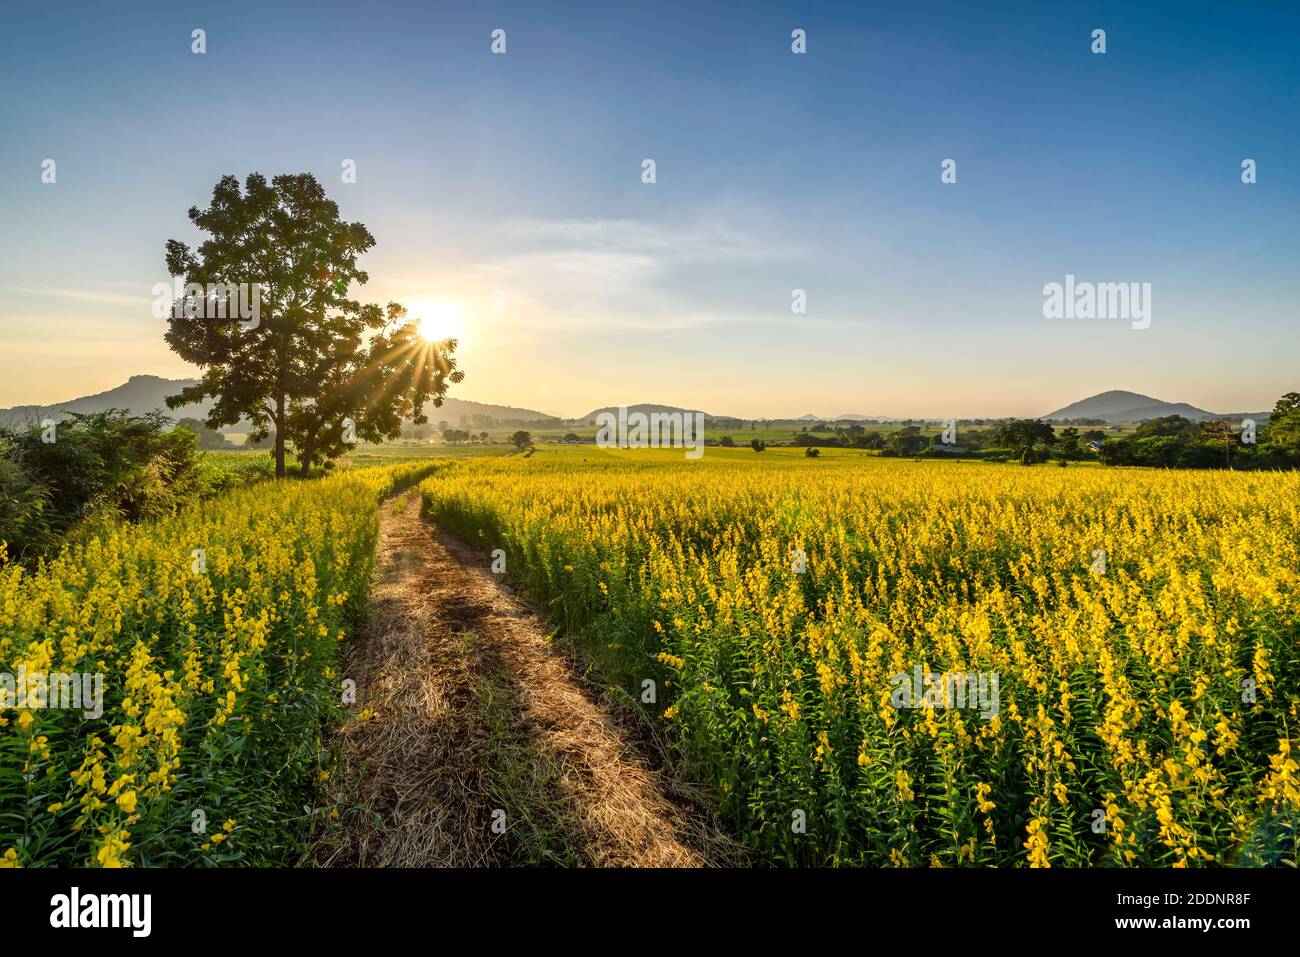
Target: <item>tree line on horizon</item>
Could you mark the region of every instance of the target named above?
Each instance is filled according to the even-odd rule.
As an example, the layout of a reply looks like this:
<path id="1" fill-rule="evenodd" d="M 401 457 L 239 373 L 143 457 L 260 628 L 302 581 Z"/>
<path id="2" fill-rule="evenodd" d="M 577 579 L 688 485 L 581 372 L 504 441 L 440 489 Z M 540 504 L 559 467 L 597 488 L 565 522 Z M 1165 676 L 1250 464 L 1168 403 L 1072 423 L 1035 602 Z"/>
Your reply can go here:
<path id="1" fill-rule="evenodd" d="M 807 449 L 840 448 L 875 451 L 886 457 L 947 457 L 1019 462 L 1028 465 L 1054 461 L 1064 464 L 1094 456 L 1103 464 L 1168 468 L 1244 468 L 1287 469 L 1300 467 L 1300 393 L 1290 392 L 1278 399 L 1266 422 L 1251 428 L 1224 420 L 1192 421 L 1180 415 L 1164 416 L 1139 423 L 1130 435 L 1115 436 L 1099 428 L 1082 429 L 1075 423 L 1058 430 L 1052 423 L 1036 419 L 1003 420 L 985 428 L 962 428 L 954 444 L 943 443 L 941 435 L 925 435 L 919 426 L 910 424 L 888 433 L 870 430 L 860 423 L 815 423 L 793 433 L 790 445 Z M 732 435 L 724 435 L 718 444 L 724 447 L 737 446 Z M 768 444 L 755 441 L 749 447 L 762 452 Z"/>

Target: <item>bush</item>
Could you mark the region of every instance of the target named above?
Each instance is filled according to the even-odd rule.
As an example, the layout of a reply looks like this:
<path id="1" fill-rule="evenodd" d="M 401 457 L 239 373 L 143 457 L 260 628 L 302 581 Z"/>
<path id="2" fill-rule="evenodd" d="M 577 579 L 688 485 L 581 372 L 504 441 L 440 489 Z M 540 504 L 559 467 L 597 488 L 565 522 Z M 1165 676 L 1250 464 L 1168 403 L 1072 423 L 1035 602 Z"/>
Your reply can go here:
<path id="1" fill-rule="evenodd" d="M 47 546 L 52 537 L 45 512 L 49 503 L 49 492 L 45 487 L 35 482 L 24 468 L 7 440 L 0 435 L 0 543 L 7 543 L 8 558 L 25 558 L 40 551 Z M 6 556 L 0 553 L 0 564 Z"/>
<path id="2" fill-rule="evenodd" d="M 228 441 L 223 434 L 210 428 L 198 419 L 190 418 L 182 418 L 177 424 L 176 429 L 184 429 L 194 433 L 198 438 L 198 447 L 202 450 L 233 450 L 239 447 Z"/>
<path id="3" fill-rule="evenodd" d="M 8 543 L 11 556 L 31 556 L 41 553 L 77 524 L 91 517 L 108 522 L 124 519 L 138 521 L 168 514 L 178 505 L 197 497 L 204 489 L 195 434 L 185 429 L 172 430 L 168 419 L 159 412 L 136 417 L 117 409 L 93 414 L 76 414 L 58 425 L 51 443 L 38 425 L 19 431 L 2 430 L 5 490 L 12 488 L 16 501 L 0 507 L 0 539 Z"/>

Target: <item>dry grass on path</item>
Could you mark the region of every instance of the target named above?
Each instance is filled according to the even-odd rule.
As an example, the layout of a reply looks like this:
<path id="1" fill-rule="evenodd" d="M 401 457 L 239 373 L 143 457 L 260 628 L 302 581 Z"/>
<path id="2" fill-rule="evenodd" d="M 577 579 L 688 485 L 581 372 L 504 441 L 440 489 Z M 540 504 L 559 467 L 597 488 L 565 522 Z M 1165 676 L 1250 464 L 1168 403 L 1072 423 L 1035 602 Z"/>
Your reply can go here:
<path id="1" fill-rule="evenodd" d="M 578 663 L 550 642 L 550 626 L 485 568 L 487 557 L 438 532 L 419 517 L 418 498 L 410 492 L 383 505 L 377 575 L 369 617 L 354 645 L 346 674 L 357 682 L 356 712 L 375 716 L 349 723 L 340 737 L 341 764 L 332 783 L 338 814 L 317 845 L 317 861 L 334 866 L 483 866 L 545 864 L 604 866 L 700 866 L 741 863 L 739 853 L 695 795 L 664 771 L 639 716 L 607 699 L 581 678 Z"/>

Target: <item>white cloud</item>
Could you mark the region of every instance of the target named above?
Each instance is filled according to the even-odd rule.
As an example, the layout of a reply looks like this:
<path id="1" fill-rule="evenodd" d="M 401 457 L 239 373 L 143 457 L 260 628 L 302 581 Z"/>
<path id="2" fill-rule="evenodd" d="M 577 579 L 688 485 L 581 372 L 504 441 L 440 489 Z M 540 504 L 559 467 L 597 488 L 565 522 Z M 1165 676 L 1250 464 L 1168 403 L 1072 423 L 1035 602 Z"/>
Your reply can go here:
<path id="1" fill-rule="evenodd" d="M 725 271 L 788 258 L 795 254 L 717 220 L 702 220 L 680 225 L 633 219 L 512 220 L 500 226 L 498 248 L 506 250 L 502 255 L 473 264 L 472 271 L 487 286 L 509 290 L 511 310 L 503 322 L 531 325 L 543 314 L 550 330 L 588 328 L 658 331 L 749 319 L 749 315 L 727 308 Z M 688 271 L 717 270 L 719 280 L 704 293 L 686 291 L 677 284 Z"/>
<path id="2" fill-rule="evenodd" d="M 152 301 L 152 296 L 148 290 L 142 288 L 139 295 L 135 295 L 78 289 L 47 287 L 36 288 L 13 286 L 4 287 L 11 291 L 39 297 L 98 303 L 104 305 L 148 306 Z"/>
<path id="3" fill-rule="evenodd" d="M 616 219 L 569 219 L 565 220 L 519 220 L 503 223 L 502 232 L 514 242 L 542 246 L 549 250 L 557 247 L 616 256 L 647 257 L 665 265 L 676 263 L 758 262 L 766 259 L 790 256 L 791 252 L 742 232 L 716 219 L 707 219 L 681 225 L 664 224 L 648 220 Z"/>

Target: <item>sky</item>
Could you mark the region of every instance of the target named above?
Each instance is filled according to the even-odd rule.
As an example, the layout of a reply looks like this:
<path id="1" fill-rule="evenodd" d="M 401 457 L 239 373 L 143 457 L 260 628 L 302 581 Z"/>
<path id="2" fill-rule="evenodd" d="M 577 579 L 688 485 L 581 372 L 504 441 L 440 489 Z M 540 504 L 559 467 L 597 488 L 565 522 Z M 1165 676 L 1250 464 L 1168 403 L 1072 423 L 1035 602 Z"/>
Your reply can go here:
<path id="1" fill-rule="evenodd" d="M 314 172 L 347 220 L 364 222 L 378 242 L 360 261 L 372 278 L 352 296 L 448 321 L 466 379 L 450 395 L 577 417 L 598 406 L 659 401 L 726 415 L 1037 416 L 1106 389 L 1126 389 L 1219 412 L 1265 410 L 1300 381 L 1300 9 L 1294 4 L 456 3 L 170 3 L 7 4 L 0 59 L 0 406 L 55 402 L 116 387 L 133 374 L 196 375 L 166 345 L 150 307 L 168 238 L 199 242 L 186 210 L 205 205 L 222 174 Z M 1076 282 L 1150 283 L 1150 321 L 1045 317 L 1044 286 Z M 492 30 L 505 29 L 506 53 L 492 54 Z M 192 53 L 192 30 L 204 29 L 207 52 Z M 1242 160 L 1255 160 L 1256 183 L 1242 183 Z M 806 31 L 806 53 L 791 52 L 794 29 Z M 1105 29 L 1106 53 L 1093 53 L 1093 30 Z M 55 183 L 42 183 L 43 160 L 55 159 Z M 643 183 L 643 160 L 655 160 L 655 183 Z M 355 161 L 356 183 L 343 183 L 343 161 Z M 942 182 L 943 161 L 955 161 L 955 182 Z M 803 290 L 807 311 L 793 312 L 794 290 Z"/>

